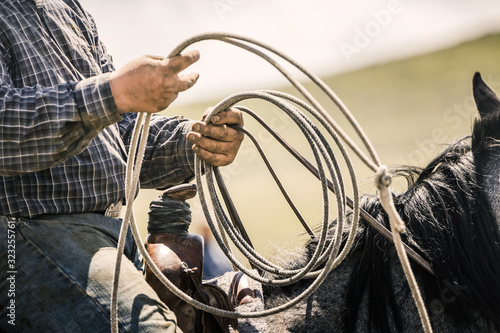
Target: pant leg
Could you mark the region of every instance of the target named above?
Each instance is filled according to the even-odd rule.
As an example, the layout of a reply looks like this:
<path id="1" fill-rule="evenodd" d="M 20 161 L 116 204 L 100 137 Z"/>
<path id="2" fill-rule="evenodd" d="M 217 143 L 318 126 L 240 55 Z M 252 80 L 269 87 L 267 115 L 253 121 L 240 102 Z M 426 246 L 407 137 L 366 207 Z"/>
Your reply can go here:
<path id="1" fill-rule="evenodd" d="M 116 256 L 116 247 L 121 221 L 96 214 L 90 213 L 42 217 L 38 219 L 19 219 L 15 220 L 15 263 L 6 260 L 11 252 L 8 241 L 9 219 L 0 216 L 0 330 L 11 332 L 110 332 L 110 299 Z M 123 256 L 118 294 L 119 332 L 179 332 L 174 314 L 160 300 L 131 261 L 134 252 L 130 236 L 126 248 L 127 256 Z M 12 315 L 12 300 L 15 305 L 15 320 L 11 321 Z M 5 266 L 10 263 L 14 266 Z"/>

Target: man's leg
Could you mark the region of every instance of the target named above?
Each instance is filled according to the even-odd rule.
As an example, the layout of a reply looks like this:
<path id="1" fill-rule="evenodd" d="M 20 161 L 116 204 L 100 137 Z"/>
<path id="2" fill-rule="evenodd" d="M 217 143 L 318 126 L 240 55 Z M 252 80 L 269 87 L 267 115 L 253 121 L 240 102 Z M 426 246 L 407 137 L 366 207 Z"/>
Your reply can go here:
<path id="1" fill-rule="evenodd" d="M 0 217 L 0 329 L 9 332 L 31 331 L 36 332 L 110 332 L 110 299 L 116 256 L 116 245 L 121 221 L 96 214 L 90 213 L 44 217 L 32 220 L 20 219 L 13 221 L 5 217 Z M 159 299 L 130 260 L 133 252 L 130 236 L 126 250 L 127 256 L 123 258 L 118 292 L 120 332 L 179 332 L 174 315 Z M 15 262 L 7 261 L 10 247 L 8 241 L 9 225 L 15 224 Z M 7 307 L 14 301 L 15 309 Z M 14 266 L 6 266 L 7 262 Z"/>

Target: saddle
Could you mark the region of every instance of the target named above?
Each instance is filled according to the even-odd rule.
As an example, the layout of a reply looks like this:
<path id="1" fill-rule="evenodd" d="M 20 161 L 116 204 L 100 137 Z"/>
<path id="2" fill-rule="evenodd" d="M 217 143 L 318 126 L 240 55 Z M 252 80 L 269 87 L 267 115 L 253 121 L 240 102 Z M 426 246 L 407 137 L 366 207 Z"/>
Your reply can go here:
<path id="1" fill-rule="evenodd" d="M 231 299 L 226 292 L 216 285 L 211 283 L 202 281 L 203 271 L 203 238 L 199 235 L 188 233 L 187 230 L 191 221 L 189 206 L 185 200 L 192 198 L 196 195 L 196 186 L 189 184 L 183 184 L 165 191 L 161 197 L 151 203 L 148 224 L 148 235 L 145 241 L 145 246 L 149 254 L 162 273 L 178 288 L 195 299 L 210 306 L 229 311 L 234 311 L 233 304 L 238 305 L 253 302 L 256 296 L 249 280 L 246 276 L 240 273 L 235 273 L 230 291 Z M 160 298 L 176 315 L 179 328 L 186 333 L 239 332 L 238 320 L 218 316 L 199 310 L 180 299 L 163 285 L 161 281 L 155 276 L 151 269 L 147 266 L 145 270 L 145 279 L 157 293 Z"/>

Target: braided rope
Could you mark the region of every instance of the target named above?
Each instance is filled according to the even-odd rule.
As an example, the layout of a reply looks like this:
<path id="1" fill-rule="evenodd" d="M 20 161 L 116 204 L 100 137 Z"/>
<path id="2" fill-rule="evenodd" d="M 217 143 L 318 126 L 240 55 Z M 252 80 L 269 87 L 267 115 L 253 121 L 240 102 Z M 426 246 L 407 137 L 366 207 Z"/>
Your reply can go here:
<path id="1" fill-rule="evenodd" d="M 376 185 L 379 191 L 379 195 L 384 209 L 388 214 L 392 232 L 394 237 L 394 242 L 398 257 L 401 263 L 419 313 L 424 332 L 432 332 L 432 330 L 425 305 L 422 298 L 406 252 L 403 247 L 400 234 L 405 232 L 405 225 L 395 207 L 391 192 L 389 190 L 390 178 L 387 174 L 387 167 L 381 165 L 376 174 Z"/>
<path id="2" fill-rule="evenodd" d="M 145 148 L 149 131 L 149 127 L 151 114 L 139 113 L 135 122 L 131 145 L 129 151 L 129 157 L 127 162 L 126 179 L 126 201 L 131 203 L 133 202 L 138 185 L 141 167 L 144 156 Z M 117 248 L 117 255 L 115 267 L 115 271 L 112 288 L 110 311 L 111 323 L 112 332 L 118 332 L 118 309 L 117 311 L 119 277 L 121 268 L 121 262 L 124 250 L 127 231 L 130 223 L 134 225 L 133 205 L 128 203 L 121 228 Z M 142 131 L 142 138 L 139 143 L 139 136 Z M 137 152 L 137 145 L 139 148 Z M 134 233 L 134 239 L 136 238 Z"/>
<path id="3" fill-rule="evenodd" d="M 377 185 L 382 203 L 389 216 L 397 252 L 419 311 L 423 327 L 425 332 L 432 332 L 429 319 L 404 249 L 399 233 L 404 231 L 404 224 L 394 207 L 391 194 L 388 188 L 390 182 L 377 154 L 371 143 L 349 110 L 330 88 L 322 81 L 286 55 L 265 44 L 240 35 L 222 33 L 211 33 L 195 36 L 185 41 L 172 51 L 168 57 L 179 55 L 186 47 L 199 41 L 211 39 L 225 42 L 247 50 L 259 56 L 271 64 L 291 82 L 310 104 L 310 105 L 291 95 L 273 91 L 261 91 L 237 93 L 219 102 L 206 117 L 206 123 L 216 114 L 225 110 L 241 101 L 254 98 L 264 100 L 275 105 L 294 121 L 306 138 L 313 153 L 318 167 L 318 177 L 321 183 L 323 200 L 323 220 L 317 247 L 311 259 L 304 267 L 294 270 L 283 269 L 262 257 L 244 240 L 226 215 L 218 198 L 214 183 L 212 165 L 207 165 L 195 155 L 195 173 L 201 204 L 212 233 L 231 263 L 253 279 L 262 283 L 280 286 L 291 284 L 303 278 L 314 278 L 313 282 L 300 295 L 284 304 L 268 310 L 246 313 L 239 313 L 222 310 L 208 306 L 193 299 L 181 291 L 163 275 L 153 262 L 143 245 L 133 213 L 132 204 L 139 176 L 149 124 L 150 114 L 144 122 L 144 133 L 139 144 L 139 151 L 135 154 L 141 126 L 136 124 L 130 150 L 127 174 L 127 210 L 120 234 L 112 296 L 111 316 L 113 332 L 118 332 L 117 307 L 117 298 L 118 278 L 126 233 L 129 223 L 138 249 L 153 272 L 166 287 L 183 301 L 204 311 L 217 315 L 232 318 L 254 318 L 272 315 L 292 307 L 312 294 L 321 284 L 327 276 L 346 256 L 352 246 L 360 213 L 358 188 L 352 163 L 342 141 L 371 169 L 377 173 Z M 306 75 L 313 82 L 333 101 L 348 120 L 361 140 L 370 157 L 365 154 L 348 136 L 313 96 L 289 73 L 279 64 L 266 54 L 248 44 L 253 44 L 283 59 Z M 296 106 L 303 108 L 317 119 L 335 142 L 349 171 L 354 194 L 353 213 L 354 217 L 346 244 L 340 252 L 340 241 L 346 216 L 346 199 L 342 177 L 338 163 L 321 132 L 314 125 Z M 330 206 L 325 165 L 330 175 L 337 201 L 337 227 L 332 241 L 326 247 Z M 244 255 L 257 267 L 278 277 L 274 279 L 265 279 L 253 273 L 236 259 L 227 245 L 227 236 Z M 205 172 L 208 194 L 214 211 L 210 210 L 203 182 L 202 168 Z M 252 114 L 251 110 L 239 106 L 240 111 Z M 137 121 L 142 123 L 143 116 L 139 115 Z M 320 265 L 324 263 L 324 268 L 314 271 Z M 134 159 L 133 176 L 131 171 Z"/>

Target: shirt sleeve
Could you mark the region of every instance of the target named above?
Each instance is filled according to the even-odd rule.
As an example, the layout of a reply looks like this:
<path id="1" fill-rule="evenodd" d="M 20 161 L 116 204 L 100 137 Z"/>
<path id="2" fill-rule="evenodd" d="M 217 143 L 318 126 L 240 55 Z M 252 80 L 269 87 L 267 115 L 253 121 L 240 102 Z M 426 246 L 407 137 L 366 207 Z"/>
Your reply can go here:
<path id="1" fill-rule="evenodd" d="M 154 113 L 151 120 L 150 129 L 143 163 L 141 171 L 140 182 L 142 188 L 151 188 L 162 189 L 171 186 L 190 181 L 194 176 L 194 153 L 192 149 L 192 144 L 187 141 L 186 134 L 190 131 L 193 121 L 180 117 L 165 117 Z M 127 113 L 119 124 L 121 134 L 128 152 L 137 113 Z"/>
<path id="2" fill-rule="evenodd" d="M 122 119 L 116 107 L 111 92 L 108 73 L 86 79 L 76 83 L 65 83 L 50 87 L 35 86 L 18 88 L 13 86 L 6 64 L 0 59 L 0 176 L 13 176 L 43 170 L 60 163 L 83 150 L 97 134 L 105 127 Z"/>

